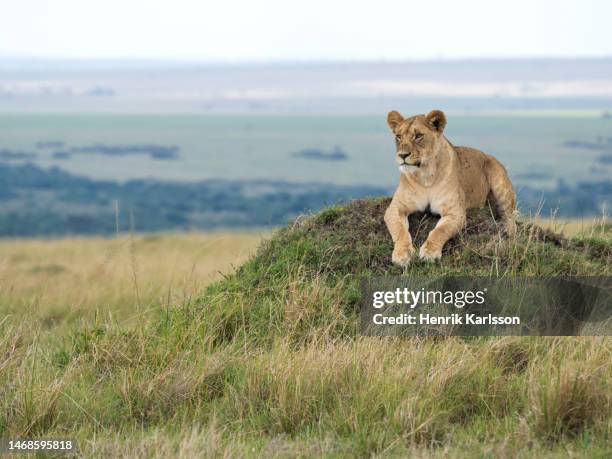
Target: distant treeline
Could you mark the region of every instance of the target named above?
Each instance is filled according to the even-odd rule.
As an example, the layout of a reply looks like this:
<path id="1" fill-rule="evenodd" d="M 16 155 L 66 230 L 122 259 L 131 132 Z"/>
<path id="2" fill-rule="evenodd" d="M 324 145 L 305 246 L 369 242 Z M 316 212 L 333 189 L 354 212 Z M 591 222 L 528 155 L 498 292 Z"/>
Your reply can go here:
<path id="1" fill-rule="evenodd" d="M 99 144 L 70 147 L 66 147 L 64 142 L 60 141 L 40 141 L 34 145 L 40 150 L 55 149 L 50 155 L 55 159 L 70 159 L 73 155 L 82 154 L 96 154 L 108 156 L 115 156 L 147 155 L 151 158 L 157 160 L 174 160 L 179 159 L 179 147 L 172 145 L 140 144 L 110 145 L 97 143 Z M 10 161 L 11 160 L 33 160 L 39 157 L 38 153 L 7 148 L 0 147 L 0 160 Z"/>
<path id="2" fill-rule="evenodd" d="M 346 186 L 323 184 L 304 184 L 267 180 L 240 181 L 226 180 L 210 180 L 199 182 L 170 182 L 154 180 L 131 180 L 124 183 L 96 180 L 70 174 L 58 168 L 44 169 L 34 165 L 14 165 L 0 164 L 0 236 L 26 236 L 80 234 L 111 234 L 117 230 L 116 206 L 119 210 L 118 219 L 119 230 L 149 231 L 203 229 L 230 227 L 262 227 L 279 225 L 305 211 L 319 209 L 324 206 L 354 198 L 387 194 L 388 189 L 366 186 Z"/>
<path id="3" fill-rule="evenodd" d="M 5 148 L 0 148 L 0 160 L 8 161 L 13 160 L 32 160 L 37 158 L 37 154 L 31 152 L 18 150 L 14 150 Z"/>
<path id="4" fill-rule="evenodd" d="M 609 213 L 609 206 L 612 201 L 612 179 L 607 179 L 596 181 L 582 181 L 573 186 L 559 179 L 554 189 L 542 190 L 530 186 L 518 187 L 517 192 L 520 210 L 525 214 L 532 215 L 538 213 L 545 218 L 554 214 L 560 217 L 589 217 L 602 216 L 604 212 Z"/>
<path id="5" fill-rule="evenodd" d="M 100 154 L 110 156 L 147 155 L 154 159 L 178 159 L 179 155 L 179 147 L 175 146 L 157 145 L 153 144 L 117 145 L 96 144 L 86 146 L 74 147 L 67 151 L 54 152 L 58 153 L 77 154 L 81 153 Z"/>
<path id="6" fill-rule="evenodd" d="M 171 182 L 156 180 L 131 180 L 124 183 L 91 179 L 71 174 L 58 168 L 44 169 L 34 165 L 10 165 L 0 163 L 0 236 L 39 236 L 77 234 L 111 234 L 118 230 L 151 231 L 273 226 L 282 224 L 304 212 L 317 210 L 324 206 L 360 197 L 392 194 L 392 189 L 362 185 L 351 186 L 315 183 L 297 183 L 269 180 L 209 180 L 198 182 Z M 554 190 L 543 191 L 526 187 L 519 190 L 519 199 L 523 212 L 532 212 L 541 207 L 541 214 L 546 216 L 556 209 L 561 217 L 601 215 L 604 202 L 612 202 L 612 180 L 570 186 L 560 181 Z"/>

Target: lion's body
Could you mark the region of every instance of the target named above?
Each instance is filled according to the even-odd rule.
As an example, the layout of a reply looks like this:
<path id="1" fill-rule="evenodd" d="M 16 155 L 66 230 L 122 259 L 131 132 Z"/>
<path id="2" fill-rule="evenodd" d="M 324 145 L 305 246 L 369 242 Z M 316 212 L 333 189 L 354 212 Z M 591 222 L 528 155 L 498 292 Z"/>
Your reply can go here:
<path id="1" fill-rule="evenodd" d="M 454 147 L 455 151 L 459 159 L 459 174 L 460 188 L 465 192 L 465 205 L 466 209 L 483 207 L 490 191 L 490 187 L 487 176 L 490 169 L 492 161 L 498 162 L 494 158 L 490 157 L 479 151 L 468 147 Z"/>
<path id="2" fill-rule="evenodd" d="M 428 210 L 442 217 L 421 248 L 419 254 L 421 258 L 429 260 L 440 259 L 443 245 L 466 225 L 466 209 L 483 207 L 489 202 L 493 202 L 509 236 L 515 232 L 515 194 L 505 168 L 493 157 L 473 148 L 452 146 L 442 134 L 446 121 L 443 112 L 435 111 L 426 116 L 420 115 L 405 120 L 396 112 L 389 113 L 389 124 L 396 136 L 398 162 L 401 171 L 400 182 L 385 216 L 385 220 L 394 242 L 393 263 L 406 265 L 415 251 L 408 230 L 407 216 L 414 212 Z"/>

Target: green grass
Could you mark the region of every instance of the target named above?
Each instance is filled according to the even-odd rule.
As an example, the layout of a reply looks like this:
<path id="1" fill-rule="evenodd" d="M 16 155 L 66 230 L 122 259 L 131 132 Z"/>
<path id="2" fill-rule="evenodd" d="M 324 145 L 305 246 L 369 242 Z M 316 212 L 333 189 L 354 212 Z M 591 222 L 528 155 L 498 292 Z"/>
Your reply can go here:
<path id="1" fill-rule="evenodd" d="M 127 328 L 111 321 L 89 322 L 60 339 L 37 332 L 38 325 L 4 319 L 0 326 L 0 436 L 76 437 L 87 456 L 230 457 L 409 457 L 607 457 L 610 452 L 611 345 L 608 337 L 400 339 L 361 337 L 358 332 L 359 281 L 362 276 L 383 275 L 610 275 L 611 236 L 607 228 L 586 237 L 566 239 L 523 222 L 516 240 L 508 241 L 498 236 L 495 222 L 483 211 L 470 215 L 468 229 L 447 246 L 441 264 L 416 262 L 404 270 L 390 265 L 391 242 L 381 221 L 386 199 L 359 201 L 299 219 L 278 232 L 234 273 L 210 285 L 195 301 L 158 305 L 147 322 Z M 410 219 L 415 241 L 419 244 L 436 221 L 432 217 L 417 215 Z"/>

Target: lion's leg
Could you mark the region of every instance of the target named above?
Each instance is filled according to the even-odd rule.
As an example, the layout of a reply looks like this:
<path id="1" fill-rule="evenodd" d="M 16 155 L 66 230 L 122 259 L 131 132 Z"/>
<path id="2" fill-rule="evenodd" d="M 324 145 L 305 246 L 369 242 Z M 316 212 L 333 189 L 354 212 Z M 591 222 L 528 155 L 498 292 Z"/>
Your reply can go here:
<path id="1" fill-rule="evenodd" d="M 419 258 L 430 261 L 436 260 L 441 258 L 442 250 L 447 241 L 463 229 L 466 223 L 466 216 L 464 211 L 454 210 L 452 212 L 443 214 L 435 227 L 429 234 L 426 240 L 419 250 Z"/>
<path id="2" fill-rule="evenodd" d="M 516 224 L 515 220 L 516 214 L 516 198 L 512 184 L 504 167 L 492 157 L 485 172 L 496 204 L 497 210 L 505 228 L 506 233 L 512 237 L 516 232 Z"/>
<path id="3" fill-rule="evenodd" d="M 394 243 L 394 247 L 392 255 L 392 262 L 397 265 L 406 267 L 415 251 L 409 231 L 407 216 L 414 211 L 410 207 L 400 203 L 395 197 L 385 212 L 384 220 Z"/>

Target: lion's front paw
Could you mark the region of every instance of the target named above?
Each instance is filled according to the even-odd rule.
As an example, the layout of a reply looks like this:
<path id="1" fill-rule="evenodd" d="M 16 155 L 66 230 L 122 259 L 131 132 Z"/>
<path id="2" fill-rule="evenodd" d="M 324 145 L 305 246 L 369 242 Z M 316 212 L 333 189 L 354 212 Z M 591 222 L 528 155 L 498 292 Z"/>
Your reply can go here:
<path id="1" fill-rule="evenodd" d="M 411 259 L 415 252 L 415 248 L 411 245 L 406 247 L 395 247 L 392 254 L 392 263 L 399 266 L 404 266 L 408 265 Z"/>
<path id="2" fill-rule="evenodd" d="M 431 261 L 439 260 L 442 254 L 441 252 L 441 248 L 436 248 L 431 242 L 427 241 L 421 247 L 419 252 L 419 256 L 422 260 Z"/>

